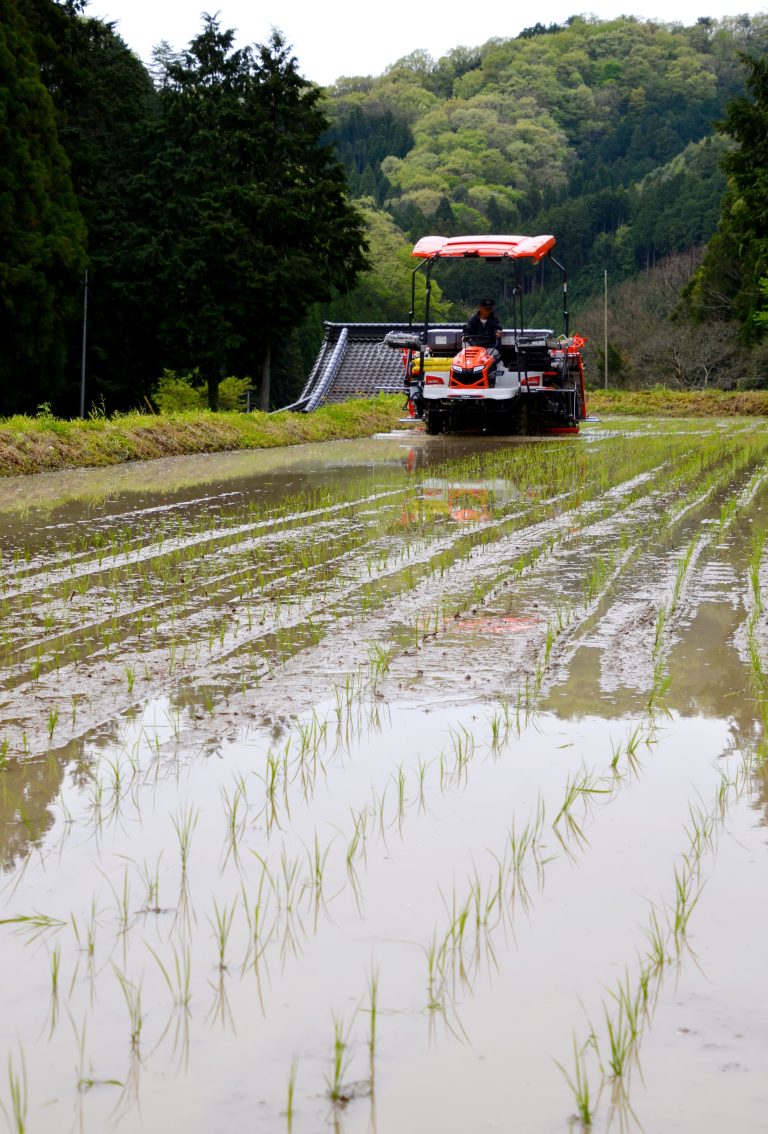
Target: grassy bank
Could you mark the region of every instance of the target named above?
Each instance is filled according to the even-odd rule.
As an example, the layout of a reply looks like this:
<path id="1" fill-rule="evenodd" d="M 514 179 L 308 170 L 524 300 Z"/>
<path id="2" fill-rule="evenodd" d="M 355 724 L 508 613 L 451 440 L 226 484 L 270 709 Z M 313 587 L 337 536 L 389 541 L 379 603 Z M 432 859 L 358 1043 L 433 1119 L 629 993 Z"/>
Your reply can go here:
<path id="1" fill-rule="evenodd" d="M 65 468 L 107 466 L 127 461 L 208 452 L 269 448 L 327 440 L 364 437 L 376 432 L 393 428 L 402 415 L 403 399 L 398 396 L 382 397 L 323 407 L 312 414 L 214 413 L 197 411 L 153 416 L 137 413 L 109 419 L 61 420 L 48 415 L 34 418 L 16 417 L 0 421 L 0 476 L 11 476 Z"/>
<path id="2" fill-rule="evenodd" d="M 199 453 L 268 448 L 345 438 L 358 438 L 395 427 L 404 410 L 401 396 L 383 396 L 324 407 L 312 414 L 216 413 L 200 411 L 159 415 L 133 414 L 113 418 L 65 421 L 46 415 L 34 418 L 16 417 L 0 421 L 0 476 L 10 476 L 68 468 L 107 466 L 129 461 Z M 659 387 L 640 391 L 597 390 L 588 392 L 588 409 L 591 414 L 604 415 L 711 417 L 733 415 L 756 416 L 768 415 L 768 391 L 733 392 L 717 390 L 682 392 Z"/>
<path id="3" fill-rule="evenodd" d="M 637 416 L 652 416 L 711 417 L 736 415 L 749 416 L 768 416 L 768 390 L 738 391 L 727 391 L 716 389 L 685 391 L 677 391 L 662 387 L 641 390 L 596 390 L 587 392 L 587 407 L 590 414 L 613 414 Z"/>

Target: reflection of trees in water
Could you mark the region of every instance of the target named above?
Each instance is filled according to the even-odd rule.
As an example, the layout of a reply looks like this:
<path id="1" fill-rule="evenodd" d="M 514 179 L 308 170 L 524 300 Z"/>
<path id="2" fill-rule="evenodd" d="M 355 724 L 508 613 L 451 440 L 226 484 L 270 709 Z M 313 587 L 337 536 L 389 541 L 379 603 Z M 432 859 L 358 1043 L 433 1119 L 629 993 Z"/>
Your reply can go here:
<path id="1" fill-rule="evenodd" d="M 760 812 L 759 826 L 768 826 L 768 763 L 763 763 L 754 770 L 753 777 L 753 781 L 755 792 L 755 796 L 752 805 L 755 811 Z"/>
<path id="2" fill-rule="evenodd" d="M 700 604 L 692 621 L 674 627 L 675 640 L 670 649 L 665 667 L 673 678 L 664 700 L 667 708 L 683 717 L 698 717 L 728 722 L 732 748 L 747 750 L 756 746 L 760 733 L 757 708 L 750 685 L 748 669 L 732 641 L 740 613 L 729 602 L 709 602 Z M 551 695 L 542 699 L 542 704 L 551 707 L 564 719 L 600 712 L 600 706 L 607 703 L 615 716 L 643 713 L 646 707 L 650 685 L 650 670 L 647 675 L 648 687 L 641 687 L 636 676 L 626 685 L 621 683 L 607 695 L 600 687 L 604 668 L 612 669 L 612 658 L 599 648 L 587 644 L 572 657 L 566 677 L 554 686 Z"/>
<path id="3" fill-rule="evenodd" d="M 55 821 L 53 804 L 60 793 L 66 771 L 75 760 L 76 777 L 84 781 L 88 775 L 82 768 L 82 743 L 74 742 L 64 749 L 41 757 L 22 759 L 10 757 L 0 777 L 0 869 L 9 871 L 28 854 L 31 847 L 38 846 Z"/>

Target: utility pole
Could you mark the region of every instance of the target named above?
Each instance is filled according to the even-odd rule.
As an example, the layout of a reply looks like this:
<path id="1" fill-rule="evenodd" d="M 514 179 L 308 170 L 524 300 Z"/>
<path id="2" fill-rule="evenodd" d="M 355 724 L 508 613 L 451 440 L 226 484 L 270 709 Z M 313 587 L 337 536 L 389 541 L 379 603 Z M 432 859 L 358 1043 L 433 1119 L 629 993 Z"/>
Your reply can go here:
<path id="1" fill-rule="evenodd" d="M 80 396 L 80 418 L 85 419 L 85 379 L 86 357 L 87 329 L 88 289 L 88 270 L 85 268 L 82 334 L 81 369 Z"/>
<path id="2" fill-rule="evenodd" d="M 608 273 L 606 268 L 604 271 L 604 388 L 608 389 Z"/>
<path id="3" fill-rule="evenodd" d="M 260 405 L 261 410 L 269 413 L 270 395 L 271 367 L 271 344 L 267 344 L 262 360 L 261 374 Z"/>

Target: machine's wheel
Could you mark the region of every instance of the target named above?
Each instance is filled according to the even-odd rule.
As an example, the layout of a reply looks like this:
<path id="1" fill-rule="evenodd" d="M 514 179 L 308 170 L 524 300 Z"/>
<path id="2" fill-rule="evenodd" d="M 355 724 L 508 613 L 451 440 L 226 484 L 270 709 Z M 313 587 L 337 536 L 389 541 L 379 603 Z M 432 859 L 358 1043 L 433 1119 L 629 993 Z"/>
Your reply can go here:
<path id="1" fill-rule="evenodd" d="M 443 430 L 444 424 L 442 416 L 439 411 L 432 409 L 427 409 L 424 414 L 425 430 L 427 434 L 433 435 L 441 433 Z"/>

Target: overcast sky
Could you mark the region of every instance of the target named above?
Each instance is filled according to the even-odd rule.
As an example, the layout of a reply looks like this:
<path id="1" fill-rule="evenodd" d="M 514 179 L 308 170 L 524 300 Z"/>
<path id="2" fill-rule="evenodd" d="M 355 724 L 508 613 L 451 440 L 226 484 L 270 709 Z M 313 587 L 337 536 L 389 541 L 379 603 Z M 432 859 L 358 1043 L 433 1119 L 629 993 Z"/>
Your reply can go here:
<path id="1" fill-rule="evenodd" d="M 765 5 L 747 8 L 742 0 L 648 0 L 643 8 L 617 0 L 599 0 L 588 9 L 581 9 L 571 0 L 548 0 L 540 5 L 512 5 L 503 1 L 480 9 L 457 0 L 387 0 L 372 4 L 352 4 L 337 0 L 285 0 L 284 4 L 267 7 L 249 0 L 214 0 L 209 4 L 202 0 L 91 0 L 87 14 L 115 23 L 117 32 L 142 59 L 149 63 L 153 46 L 166 39 L 174 49 L 184 48 L 200 29 L 202 12 L 220 13 L 221 27 L 237 29 L 237 46 L 267 40 L 272 26 L 279 28 L 293 48 L 303 75 L 313 81 L 327 85 L 343 75 L 377 75 L 401 57 L 417 49 L 426 49 L 435 59 L 457 46 L 476 46 L 495 36 L 508 39 L 536 22 L 559 23 L 575 13 L 590 13 L 604 20 L 628 12 L 641 17 L 693 24 L 699 16 L 721 17 L 766 11 Z"/>

